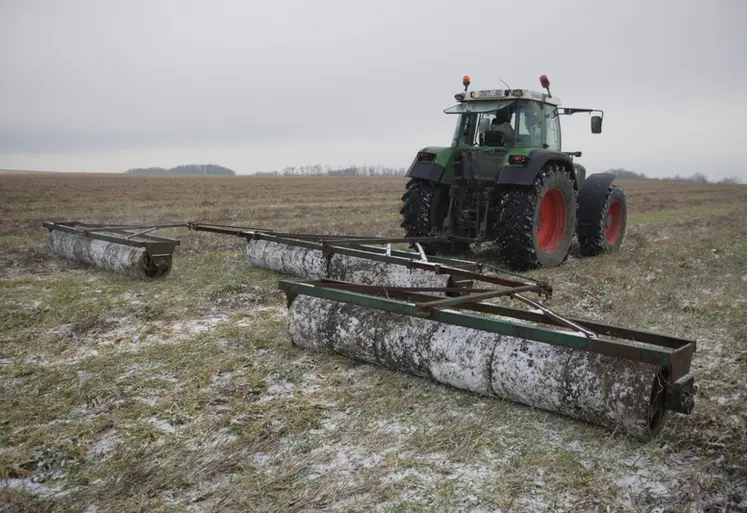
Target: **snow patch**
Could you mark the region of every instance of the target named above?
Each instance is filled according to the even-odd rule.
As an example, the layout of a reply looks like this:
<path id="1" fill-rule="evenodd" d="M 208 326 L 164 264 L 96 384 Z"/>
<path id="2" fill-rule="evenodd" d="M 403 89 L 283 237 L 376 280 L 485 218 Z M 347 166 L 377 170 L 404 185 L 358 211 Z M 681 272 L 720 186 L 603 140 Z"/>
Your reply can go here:
<path id="1" fill-rule="evenodd" d="M 417 426 L 396 421 L 376 421 L 374 425 L 378 428 L 381 432 L 399 437 L 406 437 L 417 431 Z"/>
<path id="2" fill-rule="evenodd" d="M 156 406 L 159 402 L 161 397 L 157 396 L 149 396 L 147 397 L 143 396 L 139 396 L 134 399 L 134 400 L 142 404 L 144 404 L 151 407 Z"/>
<path id="3" fill-rule="evenodd" d="M 268 312 L 278 317 L 283 317 L 287 316 L 287 308 L 284 306 L 273 306 L 259 305 L 248 309 L 246 317 L 232 322 L 232 325 L 238 327 L 251 327 L 255 325 L 256 321 L 251 314 L 257 313 Z"/>
<path id="4" fill-rule="evenodd" d="M 105 455 L 111 452 L 119 441 L 119 437 L 116 430 L 110 429 L 100 435 L 90 450 L 90 455 Z"/>
<path id="5" fill-rule="evenodd" d="M 302 376 L 302 384 L 299 388 L 300 392 L 305 395 L 310 395 L 316 392 L 322 388 L 318 383 L 323 379 L 317 374 L 313 373 L 307 373 Z"/>
<path id="6" fill-rule="evenodd" d="M 280 398 L 294 398 L 294 393 L 295 385 L 289 382 L 275 380 L 272 376 L 266 379 L 266 393 L 262 394 L 258 399 L 257 402 L 262 403 L 274 400 Z"/>
<path id="7" fill-rule="evenodd" d="M 224 372 L 211 376 L 211 385 L 215 385 L 217 386 L 224 385 L 229 382 L 233 379 L 233 372 Z"/>
<path id="8" fill-rule="evenodd" d="M 362 469 L 368 469 L 376 467 L 381 463 L 383 458 L 381 454 L 366 455 L 359 446 L 346 446 L 330 451 L 330 447 L 323 447 L 320 452 L 332 452 L 333 456 L 328 462 L 313 464 L 310 468 L 310 478 L 313 479 L 332 472 L 336 474 L 352 474 Z"/>
<path id="9" fill-rule="evenodd" d="M 61 492 L 61 487 L 51 487 L 44 483 L 37 482 L 34 478 L 18 478 L 16 479 L 0 479 L 0 489 L 4 488 L 18 491 L 22 491 L 39 497 L 48 497 L 62 493 Z"/>
<path id="10" fill-rule="evenodd" d="M 140 305 L 145 303 L 139 298 L 143 295 L 138 293 L 132 292 L 125 292 L 119 296 L 120 299 L 132 305 Z"/>
<path id="11" fill-rule="evenodd" d="M 145 418 L 145 421 L 153 425 L 157 428 L 167 433 L 172 434 L 176 432 L 177 428 L 167 421 L 153 417 Z"/>
<path id="12" fill-rule="evenodd" d="M 227 320 L 227 315 L 218 315 L 204 318 L 178 321 L 171 324 L 170 327 L 171 332 L 176 334 L 177 339 L 212 332 L 218 324 Z M 168 343 L 166 340 L 164 343 Z"/>
<path id="13" fill-rule="evenodd" d="M 269 380 L 268 379 L 267 392 L 276 396 L 293 397 L 292 391 L 295 387 L 292 383 L 286 382 L 277 382 Z"/>
<path id="14" fill-rule="evenodd" d="M 238 437 L 225 429 L 222 429 L 206 435 L 206 438 L 199 438 L 195 441 L 188 441 L 187 444 L 189 448 L 194 450 L 199 448 L 213 450 L 219 449 L 223 446 L 238 440 Z"/>
<path id="15" fill-rule="evenodd" d="M 119 344 L 119 350 L 126 352 L 136 351 L 145 346 L 159 344 L 168 345 L 180 343 L 197 335 L 213 332 L 218 325 L 228 319 L 228 315 L 222 314 L 202 318 L 181 320 L 172 322 L 154 321 L 149 323 L 157 334 L 148 333 L 143 335 L 137 333 L 140 329 L 131 329 L 126 336 L 113 338 L 119 342 L 126 342 Z M 109 334 L 105 335 L 109 338 Z"/>

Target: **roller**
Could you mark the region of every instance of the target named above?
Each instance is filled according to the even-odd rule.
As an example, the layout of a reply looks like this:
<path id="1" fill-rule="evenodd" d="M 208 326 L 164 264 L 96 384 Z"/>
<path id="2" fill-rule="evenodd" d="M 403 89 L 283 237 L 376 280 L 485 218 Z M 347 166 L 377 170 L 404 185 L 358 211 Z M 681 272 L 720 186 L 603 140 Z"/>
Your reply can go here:
<path id="1" fill-rule="evenodd" d="M 319 280 L 327 277 L 327 261 L 319 250 L 305 247 L 285 244 L 263 239 L 252 239 L 247 242 L 246 253 L 248 262 L 253 267 L 271 270 L 307 279 Z"/>
<path id="2" fill-rule="evenodd" d="M 169 274 L 171 267 L 171 256 L 154 259 L 150 256 L 144 247 L 127 245 L 93 238 L 83 235 L 56 230 L 52 230 L 49 235 L 49 245 L 52 252 L 63 258 L 80 263 L 105 269 L 123 275 L 140 278 L 150 278 Z"/>
<path id="3" fill-rule="evenodd" d="M 364 258 L 336 253 L 332 254 L 328 262 L 321 250 L 260 239 L 251 239 L 246 245 L 246 253 L 249 264 L 254 267 L 272 270 L 304 279 L 318 280 L 331 279 L 365 285 L 376 285 L 390 287 L 453 287 L 452 275 L 446 273 L 440 274 L 425 270 L 409 268 L 405 266 Z"/>
<path id="4" fill-rule="evenodd" d="M 289 306 L 289 326 L 292 342 L 301 347 L 316 351 L 332 351 L 353 359 L 408 373 L 479 394 L 508 400 L 616 430 L 644 440 L 656 435 L 662 427 L 665 409 L 661 370 L 653 364 L 615 358 L 600 354 L 436 321 L 309 295 L 297 295 Z"/>

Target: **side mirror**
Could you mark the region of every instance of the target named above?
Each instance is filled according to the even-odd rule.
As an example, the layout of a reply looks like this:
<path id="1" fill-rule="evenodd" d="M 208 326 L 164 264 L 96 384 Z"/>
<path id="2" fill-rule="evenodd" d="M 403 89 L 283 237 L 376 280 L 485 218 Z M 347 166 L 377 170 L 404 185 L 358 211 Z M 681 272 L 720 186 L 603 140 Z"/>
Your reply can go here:
<path id="1" fill-rule="evenodd" d="M 591 119 L 591 132 L 595 134 L 598 134 L 602 132 L 602 117 L 600 116 L 592 116 Z"/>

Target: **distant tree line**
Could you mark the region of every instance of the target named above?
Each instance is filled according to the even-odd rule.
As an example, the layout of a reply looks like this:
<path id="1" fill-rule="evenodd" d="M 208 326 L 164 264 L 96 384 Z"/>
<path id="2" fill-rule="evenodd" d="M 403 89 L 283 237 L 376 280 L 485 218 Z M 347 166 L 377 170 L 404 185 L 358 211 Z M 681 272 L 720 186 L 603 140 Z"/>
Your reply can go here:
<path id="1" fill-rule="evenodd" d="M 208 175 L 235 176 L 236 174 L 233 170 L 220 166 L 211 164 L 201 165 L 194 164 L 192 165 L 182 165 L 168 169 L 159 167 L 139 168 L 135 168 L 125 171 L 125 174 L 162 174 L 173 175 Z"/>
<path id="2" fill-rule="evenodd" d="M 408 168 L 395 168 L 378 165 L 371 165 L 340 167 L 334 168 L 328 165 L 324 166 L 318 164 L 296 167 L 286 167 L 280 170 L 257 172 L 255 176 L 404 176 Z M 182 165 L 168 169 L 159 167 L 135 168 L 125 171 L 126 174 L 196 175 L 210 175 L 233 176 L 237 174 L 232 170 L 221 166 L 209 164 L 205 165 Z M 606 171 L 621 180 L 689 181 L 690 182 L 709 183 L 708 177 L 701 173 L 696 173 L 690 176 L 682 176 L 678 174 L 673 177 L 656 178 L 622 168 L 614 168 Z M 738 176 L 724 178 L 714 183 L 723 184 L 742 184 L 742 180 Z M 578 164 L 574 164 L 579 170 L 584 168 Z"/>
<path id="3" fill-rule="evenodd" d="M 623 180 L 647 180 L 670 181 L 683 181 L 705 183 L 710 183 L 707 176 L 701 173 L 696 173 L 690 176 L 684 177 L 678 174 L 673 177 L 656 178 L 647 176 L 643 173 L 638 173 L 628 170 L 620 168 L 610 169 L 606 172 L 613 174 L 617 178 Z M 740 177 L 727 177 L 713 183 L 724 184 L 742 184 Z"/>
<path id="4" fill-rule="evenodd" d="M 392 168 L 379 165 L 350 166 L 348 167 L 334 168 L 330 166 L 324 166 L 316 164 L 297 167 L 286 167 L 280 170 L 272 171 L 257 172 L 256 176 L 404 176 L 408 168 Z"/>

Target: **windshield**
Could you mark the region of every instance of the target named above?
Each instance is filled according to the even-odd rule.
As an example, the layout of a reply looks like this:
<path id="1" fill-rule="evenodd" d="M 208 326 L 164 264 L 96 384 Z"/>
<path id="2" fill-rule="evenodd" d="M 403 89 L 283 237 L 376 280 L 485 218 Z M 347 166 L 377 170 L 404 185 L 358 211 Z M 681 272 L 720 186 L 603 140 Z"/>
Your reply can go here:
<path id="1" fill-rule="evenodd" d="M 506 136 L 500 144 L 504 147 L 542 147 L 542 109 L 541 104 L 535 101 L 510 99 L 506 100 L 471 102 L 466 102 L 449 108 L 443 111 L 449 114 L 460 114 L 455 133 L 453 143 L 460 144 L 484 146 L 497 144 L 485 139 L 485 132 L 494 130 L 504 121 L 508 126 L 499 130 L 503 131 Z M 507 109 L 508 113 L 504 115 L 498 111 Z"/>

